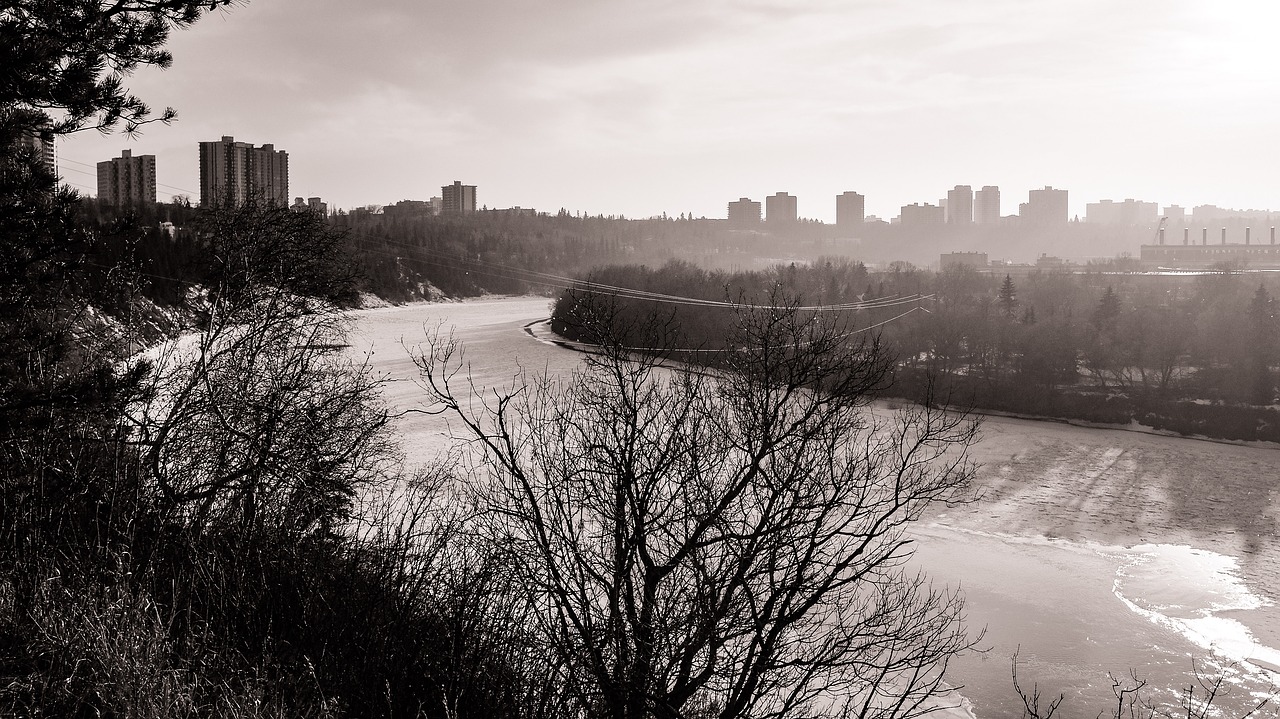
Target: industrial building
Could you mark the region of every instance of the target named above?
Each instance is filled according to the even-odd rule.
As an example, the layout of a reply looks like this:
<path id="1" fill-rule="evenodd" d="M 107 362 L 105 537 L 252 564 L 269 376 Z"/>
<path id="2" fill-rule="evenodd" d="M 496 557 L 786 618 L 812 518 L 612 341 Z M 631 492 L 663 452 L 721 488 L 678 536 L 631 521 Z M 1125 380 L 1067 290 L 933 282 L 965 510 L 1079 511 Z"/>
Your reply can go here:
<path id="1" fill-rule="evenodd" d="M 1190 270 L 1204 270 L 1228 267 L 1247 270 L 1280 269 L 1280 245 L 1276 245 L 1276 230 L 1274 226 L 1269 228 L 1267 243 L 1254 243 L 1251 228 L 1246 228 L 1244 242 L 1226 243 L 1227 233 L 1226 228 L 1221 228 L 1220 241 L 1215 244 L 1208 244 L 1209 228 L 1201 228 L 1201 244 L 1191 244 L 1189 229 L 1183 233 L 1183 244 L 1165 244 L 1163 230 L 1159 233 L 1160 244 L 1144 245 L 1140 248 L 1140 258 L 1144 266 L 1153 269 Z"/>

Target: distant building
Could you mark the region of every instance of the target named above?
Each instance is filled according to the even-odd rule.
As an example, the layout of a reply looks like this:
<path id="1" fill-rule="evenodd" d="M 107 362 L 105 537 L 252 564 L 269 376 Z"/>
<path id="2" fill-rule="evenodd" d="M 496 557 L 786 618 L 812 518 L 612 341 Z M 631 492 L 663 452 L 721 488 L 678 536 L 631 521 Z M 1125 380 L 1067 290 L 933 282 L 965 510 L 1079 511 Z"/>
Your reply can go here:
<path id="1" fill-rule="evenodd" d="M 761 203 L 742 196 L 739 200 L 729 202 L 727 206 L 727 216 L 728 224 L 733 227 L 744 228 L 759 225 L 761 221 Z"/>
<path id="2" fill-rule="evenodd" d="M 201 205 L 206 207 L 227 205 L 234 206 L 253 201 L 288 206 L 288 152 L 275 149 L 273 143 L 255 147 L 252 143 L 236 142 L 232 136 L 223 136 L 220 141 L 199 142 Z"/>
<path id="3" fill-rule="evenodd" d="M 1093 203 L 1087 203 L 1085 221 L 1092 224 L 1102 224 L 1128 226 L 1142 226 L 1155 224 L 1158 220 L 1159 210 L 1159 203 L 1139 201 L 1129 198 L 1120 203 L 1108 199 Z"/>
<path id="4" fill-rule="evenodd" d="M 1063 258 L 1042 253 L 1037 259 L 1035 263 L 1036 268 L 1044 270 L 1061 270 L 1073 267 L 1074 263 L 1063 259 Z"/>
<path id="5" fill-rule="evenodd" d="M 383 207 L 383 214 L 387 219 L 392 220 L 431 216 L 437 214 L 437 210 L 430 201 L 416 200 L 402 200 Z"/>
<path id="6" fill-rule="evenodd" d="M 118 207 L 134 206 L 155 203 L 157 191 L 156 174 L 156 159 L 154 155 L 142 155 L 133 157 L 131 150 L 122 150 L 121 157 L 97 163 L 97 177 L 98 201 Z"/>
<path id="7" fill-rule="evenodd" d="M 1029 191 L 1029 198 L 1027 203 L 1020 203 L 1019 214 L 1023 223 L 1038 226 L 1050 226 L 1066 224 L 1068 220 L 1068 191 L 1047 186 L 1042 189 Z"/>
<path id="8" fill-rule="evenodd" d="M 476 185 L 464 185 L 459 181 L 455 181 L 450 185 L 442 186 L 442 202 L 441 213 L 450 215 L 465 214 L 471 214 L 476 212 Z"/>
<path id="9" fill-rule="evenodd" d="M 313 212 L 323 217 L 328 217 L 328 205 L 319 197 L 310 197 L 305 200 L 301 197 L 296 197 L 293 205 L 289 207 L 294 211 L 301 212 L 308 211 Z"/>
<path id="10" fill-rule="evenodd" d="M 1192 219 L 1195 224 L 1216 223 L 1224 222 L 1231 223 L 1250 221 L 1256 221 L 1269 224 L 1280 219 L 1280 212 L 1269 210 L 1241 210 L 1222 208 L 1212 205 L 1200 205 L 1192 209 Z"/>
<path id="11" fill-rule="evenodd" d="M 974 221 L 978 224 L 999 224 L 1001 219 L 1001 198 L 998 186 L 985 186 L 974 194 Z"/>
<path id="12" fill-rule="evenodd" d="M 966 266 L 976 269 L 986 269 L 989 265 L 988 253 L 976 252 L 953 252 L 940 254 L 940 271 Z"/>
<path id="13" fill-rule="evenodd" d="M 837 226 L 845 228 L 861 226 L 865 220 L 865 197 L 861 194 L 851 191 L 847 191 L 836 197 L 836 222 Z"/>
<path id="14" fill-rule="evenodd" d="M 903 226 L 923 227 L 945 225 L 945 208 L 937 205 L 914 203 L 900 208 L 899 223 Z"/>
<path id="15" fill-rule="evenodd" d="M 1142 245 L 1140 249 L 1140 259 L 1145 266 L 1153 268 L 1182 269 L 1192 270 L 1213 268 L 1224 265 L 1252 269 L 1280 269 L 1280 245 L 1275 244 L 1275 237 L 1273 232 L 1269 244 L 1190 244 Z"/>
<path id="16" fill-rule="evenodd" d="M 766 221 L 771 224 L 780 225 L 795 223 L 798 219 L 798 213 L 797 198 L 784 192 L 779 192 L 766 198 Z"/>
<path id="17" fill-rule="evenodd" d="M 508 208 L 494 208 L 489 210 L 489 212 L 497 213 L 507 215 L 526 217 L 535 217 L 539 214 L 535 208 L 527 208 L 519 206 L 515 206 Z"/>
<path id="18" fill-rule="evenodd" d="M 963 185 L 958 185 L 947 193 L 946 202 L 946 223 L 951 224 L 972 224 L 974 220 L 974 196 L 971 186 Z"/>
<path id="19" fill-rule="evenodd" d="M 43 137 L 39 131 L 28 131 L 22 132 L 17 141 L 18 146 L 29 150 L 37 156 L 48 172 L 54 175 L 58 174 L 56 159 L 56 136 L 50 135 Z"/>
<path id="20" fill-rule="evenodd" d="M 1171 220 L 1178 221 L 1184 221 L 1187 217 L 1187 210 L 1181 206 L 1175 205 L 1170 205 L 1164 209 L 1163 216 Z"/>

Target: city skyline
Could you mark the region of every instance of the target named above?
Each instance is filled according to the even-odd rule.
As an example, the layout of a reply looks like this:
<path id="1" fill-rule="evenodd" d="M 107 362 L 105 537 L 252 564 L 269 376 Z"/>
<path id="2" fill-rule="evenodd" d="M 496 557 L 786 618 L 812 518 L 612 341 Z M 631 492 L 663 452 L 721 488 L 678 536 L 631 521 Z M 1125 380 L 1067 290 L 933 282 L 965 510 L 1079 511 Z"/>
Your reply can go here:
<path id="1" fill-rule="evenodd" d="M 1164 204 L 1275 207 L 1276 187 L 1267 174 L 1280 160 L 1268 126 L 1280 103 L 1267 76 L 1266 33 L 1280 11 L 1258 3 L 1131 2 L 929 3 L 909 9 L 837 3 L 661 3 L 643 11 L 618 4 L 563 3 L 551 9 L 498 2 L 427 8 L 401 1 L 370 7 L 343 2 L 280 0 L 216 14 L 173 39 L 174 65 L 169 71 L 143 70 L 128 83 L 152 107 L 175 106 L 180 118 L 172 127 L 149 125 L 138 139 L 78 135 L 67 140 L 63 156 L 90 165 L 125 148 L 159 158 L 161 195 L 197 189 L 193 143 L 225 134 L 271 139 L 294 157 L 293 182 L 303 194 L 319 194 L 345 208 L 434 195 L 442 180 L 465 176 L 484 188 L 488 206 L 524 206 L 636 217 L 682 213 L 720 217 L 726 198 L 765 195 L 781 186 L 802 199 L 801 215 L 834 223 L 834 203 L 804 206 L 805 198 L 830 197 L 852 186 L 867 194 L 867 215 L 892 216 L 903 203 L 932 202 L 956 184 L 1001 186 L 1014 204 L 1024 190 L 1049 185 L 1071 189 L 1070 216 L 1085 216 L 1085 203 L 1102 198 L 1146 197 Z M 63 169 L 67 180 L 91 187 L 88 177 Z"/>
<path id="2" fill-rule="evenodd" d="M 952 225 L 997 224 L 1009 220 L 1029 222 L 1029 227 L 1076 221 L 1097 224 L 1142 226 L 1170 220 L 1205 224 L 1221 218 L 1236 223 L 1250 219 L 1272 220 L 1280 211 L 1254 208 L 1224 208 L 1207 203 L 1185 208 L 1129 198 L 1119 202 L 1107 197 L 1087 204 L 1084 216 L 1071 216 L 1068 211 L 1067 190 L 1048 187 L 1028 190 L 1028 202 L 1020 203 L 1015 214 L 1003 215 L 999 186 L 985 186 L 975 193 L 971 186 L 957 185 L 935 204 L 915 202 L 901 206 L 892 221 L 918 226 L 942 224 Z M 201 170 L 199 204 L 206 204 L 209 193 L 238 203 L 253 193 L 280 204 L 288 203 L 288 154 L 268 143 L 256 148 L 252 143 L 236 142 L 233 136 L 223 136 L 220 140 L 199 142 Z M 97 163 L 97 199 L 113 205 L 156 201 L 156 163 L 154 155 L 132 156 L 132 150 L 124 149 L 119 157 Z M 476 187 L 457 180 L 440 188 L 441 195 L 427 200 L 403 200 L 378 206 L 398 211 L 430 207 L 431 214 L 465 214 L 477 212 Z M 849 228 L 868 220 L 886 221 L 865 213 L 865 196 L 855 191 L 846 191 L 835 197 L 835 221 L 825 223 Z M 762 203 L 743 197 L 728 203 L 725 218 L 706 217 L 702 219 L 727 219 L 731 226 L 749 227 L 769 220 L 761 212 Z M 773 207 L 773 226 L 814 219 L 798 213 L 798 197 L 781 190 L 765 198 L 765 205 Z M 329 205 L 316 196 L 296 198 L 291 208 L 327 212 Z M 42 147 L 46 164 L 52 163 L 52 147 Z M 491 210 L 536 212 L 535 208 L 495 208 Z"/>

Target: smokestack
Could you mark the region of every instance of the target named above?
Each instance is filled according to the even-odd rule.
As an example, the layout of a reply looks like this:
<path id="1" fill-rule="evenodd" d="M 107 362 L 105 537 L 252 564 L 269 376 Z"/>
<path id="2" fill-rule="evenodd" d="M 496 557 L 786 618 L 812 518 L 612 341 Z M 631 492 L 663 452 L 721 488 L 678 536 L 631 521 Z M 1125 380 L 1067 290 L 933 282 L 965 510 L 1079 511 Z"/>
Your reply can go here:
<path id="1" fill-rule="evenodd" d="M 1202 229 L 1202 245 L 1207 245 L 1207 226 Z"/>
<path id="2" fill-rule="evenodd" d="M 1220 244 L 1226 245 L 1227 235 L 1227 228 L 1222 226 L 1221 231 L 1221 240 Z"/>
<path id="3" fill-rule="evenodd" d="M 1159 245 L 1165 245 L 1165 230 L 1162 226 L 1158 230 L 1158 241 Z"/>
<path id="4" fill-rule="evenodd" d="M 1276 243 L 1276 229 L 1274 225 L 1270 229 L 1270 244 L 1275 245 Z"/>
<path id="5" fill-rule="evenodd" d="M 1189 227 L 1184 227 L 1184 240 L 1183 242 L 1184 246 L 1189 244 Z"/>
<path id="6" fill-rule="evenodd" d="M 1250 244 L 1251 227 L 1246 226 L 1245 231 L 1245 244 L 1248 245 Z"/>

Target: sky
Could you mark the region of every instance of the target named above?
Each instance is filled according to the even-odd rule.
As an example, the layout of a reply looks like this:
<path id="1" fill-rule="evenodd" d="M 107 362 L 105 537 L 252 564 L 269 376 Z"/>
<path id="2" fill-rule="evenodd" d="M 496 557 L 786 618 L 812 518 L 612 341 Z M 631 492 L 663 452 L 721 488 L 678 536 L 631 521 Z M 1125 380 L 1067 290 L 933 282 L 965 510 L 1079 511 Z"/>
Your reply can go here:
<path id="1" fill-rule="evenodd" d="M 476 185 L 478 205 L 647 217 L 662 214 L 725 217 L 727 201 L 784 191 L 797 196 L 800 216 L 833 222 L 835 196 L 850 189 L 866 196 L 867 213 L 889 219 L 906 203 L 939 201 L 956 184 L 1000 186 L 1003 214 L 1015 214 L 1030 189 L 1051 186 L 1069 190 L 1070 214 L 1084 216 L 1087 201 L 1133 198 L 1167 204 L 1280 209 L 1280 55 L 1280 3 L 1269 0 L 471 0 L 426 3 L 420 0 L 250 0 L 171 35 L 172 68 L 142 68 L 126 85 L 155 109 L 173 106 L 179 117 L 171 126 L 148 125 L 137 138 L 83 132 L 59 144 L 60 169 L 69 183 L 95 189 L 92 165 L 127 150 L 156 156 L 160 200 L 174 193 L 198 196 L 198 142 L 229 136 L 289 152 L 291 196 L 318 196 L 341 208 L 430 198 L 454 180 Z"/>

